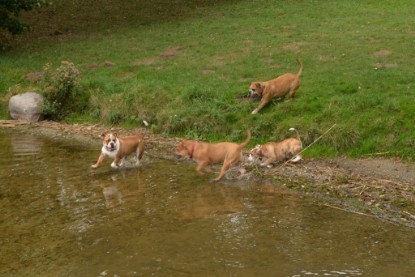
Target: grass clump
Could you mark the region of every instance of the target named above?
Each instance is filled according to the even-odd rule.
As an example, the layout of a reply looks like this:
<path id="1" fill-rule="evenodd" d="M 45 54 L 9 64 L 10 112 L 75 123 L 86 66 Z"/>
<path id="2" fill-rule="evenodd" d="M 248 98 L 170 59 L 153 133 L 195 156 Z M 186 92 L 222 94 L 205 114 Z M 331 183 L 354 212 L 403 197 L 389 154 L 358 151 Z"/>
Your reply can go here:
<path id="1" fill-rule="evenodd" d="M 88 104 L 89 97 L 81 90 L 79 81 L 80 79 L 80 72 L 73 63 L 66 61 L 62 61 L 60 66 L 56 69 L 53 69 L 51 64 L 46 64 L 44 67 L 44 72 L 40 86 L 43 97 L 44 95 L 43 112 L 46 118 L 54 120 L 61 120 L 73 112 L 82 113 Z"/>

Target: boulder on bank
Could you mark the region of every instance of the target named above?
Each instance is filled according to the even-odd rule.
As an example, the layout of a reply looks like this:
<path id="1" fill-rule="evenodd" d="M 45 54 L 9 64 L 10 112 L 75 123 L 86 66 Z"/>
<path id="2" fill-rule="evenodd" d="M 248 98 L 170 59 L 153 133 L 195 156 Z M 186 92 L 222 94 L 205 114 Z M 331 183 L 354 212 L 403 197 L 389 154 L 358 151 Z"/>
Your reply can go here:
<path id="1" fill-rule="evenodd" d="M 43 119 L 42 110 L 43 96 L 35 92 L 28 92 L 16 95 L 11 97 L 9 101 L 9 110 L 10 114 L 13 119 L 21 120 L 34 121 L 39 121 Z"/>

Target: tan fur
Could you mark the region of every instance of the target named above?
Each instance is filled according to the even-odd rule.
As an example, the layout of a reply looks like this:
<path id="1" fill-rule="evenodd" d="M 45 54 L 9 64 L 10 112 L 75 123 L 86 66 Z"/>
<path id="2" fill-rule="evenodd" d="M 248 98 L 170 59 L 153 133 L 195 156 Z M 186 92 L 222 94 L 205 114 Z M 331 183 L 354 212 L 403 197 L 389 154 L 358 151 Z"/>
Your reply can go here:
<path id="1" fill-rule="evenodd" d="M 302 73 L 303 67 L 299 59 L 296 60 L 300 66 L 300 68 L 297 74 L 287 73 L 280 76 L 274 79 L 264 82 L 254 82 L 250 84 L 250 96 L 257 95 L 261 97 L 261 102 L 257 108 L 251 114 L 257 114 L 272 98 L 279 97 L 283 97 L 288 94 L 293 100 L 296 92 L 300 85 L 300 77 Z"/>
<path id="2" fill-rule="evenodd" d="M 100 156 L 95 164 L 90 166 L 93 168 L 97 168 L 101 163 L 106 156 L 109 156 L 115 159 L 111 165 L 113 167 L 117 167 L 122 165 L 123 159 L 134 152 L 136 152 L 137 166 L 143 155 L 144 151 L 144 136 L 142 135 L 127 136 L 122 138 L 118 137 L 116 133 L 110 133 L 106 134 L 104 133 L 100 136 L 103 140 L 103 145 Z M 113 152 L 108 151 L 106 147 L 108 146 L 111 141 L 118 143 L 118 148 Z"/>
<path id="3" fill-rule="evenodd" d="M 222 168 L 217 178 L 215 178 L 215 181 L 219 181 L 225 174 L 228 169 L 233 165 L 240 161 L 243 147 L 245 147 L 251 138 L 251 132 L 247 129 L 247 137 L 245 141 L 240 144 L 229 142 L 212 143 L 192 141 L 193 140 L 182 140 L 179 144 L 176 149 L 176 154 L 183 157 L 187 157 L 192 158 L 198 162 L 198 167 L 197 165 L 196 170 L 199 174 L 203 174 L 202 171 L 203 168 L 210 164 L 215 164 L 223 162 Z"/>
<path id="4" fill-rule="evenodd" d="M 279 142 L 269 142 L 263 145 L 258 145 L 250 151 L 250 160 L 252 160 L 252 157 L 257 158 L 261 158 L 263 157 L 267 159 L 260 165 L 264 166 L 268 166 L 275 162 L 278 162 L 291 159 L 296 156 L 300 153 L 302 149 L 302 144 L 298 132 L 294 129 L 297 133 L 297 138 L 288 138 Z M 301 156 L 298 157 L 301 159 Z"/>

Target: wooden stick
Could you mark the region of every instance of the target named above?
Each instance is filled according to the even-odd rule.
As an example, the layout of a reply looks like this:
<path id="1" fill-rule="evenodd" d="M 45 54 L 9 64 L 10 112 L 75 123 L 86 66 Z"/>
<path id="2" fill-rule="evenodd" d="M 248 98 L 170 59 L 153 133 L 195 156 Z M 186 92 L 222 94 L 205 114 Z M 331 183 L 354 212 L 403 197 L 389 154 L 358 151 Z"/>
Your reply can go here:
<path id="1" fill-rule="evenodd" d="M 365 154 L 362 156 L 374 156 L 388 154 L 391 152 L 389 151 L 385 152 L 373 153 Z"/>
<path id="2" fill-rule="evenodd" d="M 14 128 L 18 125 L 26 125 L 31 123 L 29 121 L 19 120 L 0 120 L 0 128 Z"/>
<path id="3" fill-rule="evenodd" d="M 355 214 L 367 216 L 374 217 L 373 215 L 363 213 L 355 211 L 349 210 L 347 210 L 343 208 L 336 206 L 335 206 L 328 204 L 322 204 L 325 206 L 336 209 L 347 212 L 350 212 Z"/>

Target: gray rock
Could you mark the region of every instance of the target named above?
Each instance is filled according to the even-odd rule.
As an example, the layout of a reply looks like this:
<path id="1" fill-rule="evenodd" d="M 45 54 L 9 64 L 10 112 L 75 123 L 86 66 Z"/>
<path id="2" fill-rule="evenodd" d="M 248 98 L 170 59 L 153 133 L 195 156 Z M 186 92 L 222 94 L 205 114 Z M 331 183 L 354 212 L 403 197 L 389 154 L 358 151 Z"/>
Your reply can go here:
<path id="1" fill-rule="evenodd" d="M 43 96 L 35 92 L 27 92 L 25 93 L 16 95 L 11 97 L 9 101 L 9 110 L 10 114 L 13 119 L 32 121 L 39 121 L 43 119 L 42 110 Z"/>

